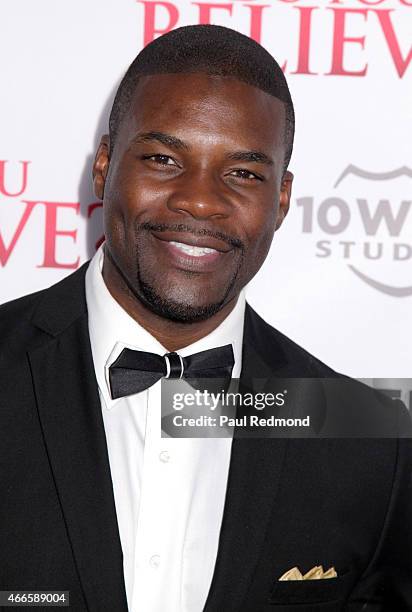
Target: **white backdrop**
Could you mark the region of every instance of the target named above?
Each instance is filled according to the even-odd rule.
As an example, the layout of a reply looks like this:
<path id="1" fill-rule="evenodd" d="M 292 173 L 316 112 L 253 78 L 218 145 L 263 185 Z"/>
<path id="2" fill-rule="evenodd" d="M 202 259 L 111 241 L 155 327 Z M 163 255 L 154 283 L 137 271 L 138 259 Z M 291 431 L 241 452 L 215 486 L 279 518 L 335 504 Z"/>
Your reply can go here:
<path id="1" fill-rule="evenodd" d="M 118 80 L 144 43 L 168 28 L 205 21 L 225 25 L 257 38 L 276 57 L 285 70 L 295 102 L 297 125 L 295 149 L 290 168 L 295 174 L 292 206 L 287 220 L 276 236 L 267 262 L 248 288 L 248 300 L 264 318 L 331 366 L 359 378 L 412 377 L 412 169 L 411 146 L 412 90 L 412 0 L 332 0 L 328 2 L 297 0 L 218 0 L 214 2 L 181 0 L 74 0 L 65 3 L 52 0 L 1 0 L 0 7 L 1 108 L 0 127 L 0 303 L 45 287 L 65 276 L 91 256 L 101 235 L 101 211 L 91 190 L 91 162 L 100 134 L 107 130 L 107 116 Z"/>

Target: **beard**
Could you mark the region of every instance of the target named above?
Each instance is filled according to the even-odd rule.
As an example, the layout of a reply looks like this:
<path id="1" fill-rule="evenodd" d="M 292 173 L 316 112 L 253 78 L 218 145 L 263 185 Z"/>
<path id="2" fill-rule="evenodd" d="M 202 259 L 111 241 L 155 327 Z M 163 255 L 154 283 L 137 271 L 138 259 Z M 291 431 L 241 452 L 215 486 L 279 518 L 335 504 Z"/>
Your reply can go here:
<path id="1" fill-rule="evenodd" d="M 188 324 L 206 320 L 216 314 L 226 302 L 228 296 L 234 284 L 236 276 L 233 278 L 222 299 L 216 302 L 197 306 L 190 304 L 186 302 L 169 299 L 165 296 L 159 294 L 153 286 L 143 280 L 138 272 L 139 298 L 145 305 L 149 309 L 155 314 L 175 322 L 184 323 Z"/>
<path id="2" fill-rule="evenodd" d="M 141 265 L 138 246 L 134 255 L 136 279 L 132 286 L 128 283 L 130 289 L 136 298 L 140 300 L 148 310 L 161 317 L 177 323 L 194 323 L 207 320 L 218 312 L 227 302 L 231 295 L 243 263 L 245 249 L 243 242 L 236 237 L 221 233 L 202 229 L 200 231 L 183 224 L 174 225 L 146 222 L 137 224 L 135 229 L 136 245 L 139 245 L 139 235 L 154 230 L 158 232 L 170 230 L 194 233 L 200 235 L 209 235 L 225 241 L 233 248 L 237 249 L 240 253 L 239 261 L 230 278 L 225 282 L 225 286 L 215 300 L 205 304 L 196 304 L 197 298 L 189 300 L 183 289 L 180 296 L 176 286 L 167 289 L 161 279 L 157 278 L 153 271 L 155 263 L 151 261 L 151 265 Z M 195 272 L 186 271 L 184 275 L 190 281 L 190 277 L 195 277 Z M 202 303 L 202 296 L 199 292 L 198 299 Z"/>
<path id="3" fill-rule="evenodd" d="M 222 239 L 231 246 L 240 250 L 241 255 L 238 265 L 228 283 L 221 298 L 208 304 L 196 305 L 192 304 L 183 296 L 179 301 L 168 297 L 165 293 L 161 294 L 155 286 L 159 284 L 149 279 L 150 274 L 144 273 L 139 264 L 138 252 L 134 255 L 137 266 L 137 285 L 139 289 L 135 294 L 152 313 L 175 322 L 188 324 L 206 320 L 216 314 L 226 303 L 236 282 L 242 264 L 244 252 L 244 245 L 239 239 L 220 232 L 202 231 L 195 232 L 189 226 L 182 224 L 173 226 L 164 224 L 145 222 L 139 224 L 136 228 L 136 238 L 140 232 L 155 230 L 157 231 L 174 230 L 196 233 L 203 235 L 210 235 Z M 187 271 L 185 275 L 189 278 L 195 273 Z"/>
<path id="4" fill-rule="evenodd" d="M 216 314 L 230 299 L 244 261 L 244 244 L 239 239 L 220 232 L 213 232 L 206 230 L 197 231 L 186 225 L 170 225 L 155 223 L 145 222 L 137 224 L 134 230 L 135 237 L 132 257 L 130 258 L 129 273 L 125 273 L 126 267 L 118 264 L 110 249 L 106 247 L 105 251 L 135 299 L 141 302 L 151 312 L 163 318 L 174 322 L 188 324 L 206 320 Z M 202 289 L 188 296 L 188 290 L 175 284 L 167 286 L 167 282 L 156 273 L 156 262 L 152 256 L 146 259 L 144 246 L 142 252 L 139 246 L 142 242 L 139 238 L 150 230 L 163 231 L 170 230 L 195 233 L 202 235 L 210 235 L 225 241 L 240 252 L 238 263 L 230 277 L 225 280 L 224 286 L 214 300 L 204 304 Z M 195 283 L 196 272 L 187 271 L 182 272 L 190 285 L 191 276 Z"/>

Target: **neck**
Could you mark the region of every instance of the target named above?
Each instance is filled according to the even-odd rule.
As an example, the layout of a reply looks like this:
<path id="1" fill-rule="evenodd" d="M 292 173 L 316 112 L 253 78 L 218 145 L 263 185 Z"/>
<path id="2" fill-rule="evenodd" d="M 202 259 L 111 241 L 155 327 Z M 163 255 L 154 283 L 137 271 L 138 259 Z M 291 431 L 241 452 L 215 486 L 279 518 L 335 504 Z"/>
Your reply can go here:
<path id="1" fill-rule="evenodd" d="M 106 286 L 112 296 L 128 314 L 154 337 L 170 352 L 178 350 L 192 344 L 212 332 L 226 318 L 236 305 L 238 296 L 236 296 L 226 304 L 213 316 L 205 320 L 192 323 L 179 323 L 162 317 L 154 313 L 148 308 L 134 295 L 109 258 L 105 256 L 102 273 Z"/>

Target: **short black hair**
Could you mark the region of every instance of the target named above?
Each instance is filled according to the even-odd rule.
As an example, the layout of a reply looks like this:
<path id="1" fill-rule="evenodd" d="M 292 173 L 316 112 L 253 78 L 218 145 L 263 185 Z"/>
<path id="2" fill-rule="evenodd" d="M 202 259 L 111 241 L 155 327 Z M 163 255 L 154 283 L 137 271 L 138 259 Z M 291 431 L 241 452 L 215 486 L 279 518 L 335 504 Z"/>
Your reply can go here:
<path id="1" fill-rule="evenodd" d="M 263 47 L 252 39 L 234 30 L 222 26 L 212 25 L 191 25 L 175 29 L 149 43 L 137 56 L 129 67 L 118 88 L 109 118 L 110 152 L 112 152 L 120 124 L 128 110 L 140 76 L 169 73 L 195 73 L 202 72 L 210 75 L 229 76 L 254 86 L 279 99 L 285 104 L 285 149 L 284 171 L 288 166 L 292 152 L 295 122 L 293 104 L 285 77 L 278 63 Z"/>

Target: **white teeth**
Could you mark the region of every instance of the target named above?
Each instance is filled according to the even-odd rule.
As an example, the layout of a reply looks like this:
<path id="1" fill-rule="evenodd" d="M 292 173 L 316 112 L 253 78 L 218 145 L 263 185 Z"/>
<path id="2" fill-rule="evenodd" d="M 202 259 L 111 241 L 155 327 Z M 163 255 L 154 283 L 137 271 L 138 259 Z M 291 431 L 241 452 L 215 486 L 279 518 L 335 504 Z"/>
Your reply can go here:
<path id="1" fill-rule="evenodd" d="M 206 247 L 199 247 L 185 244 L 179 242 L 171 241 L 169 242 L 183 252 L 192 256 L 199 257 L 208 254 L 215 253 L 218 252 L 214 249 Z"/>

